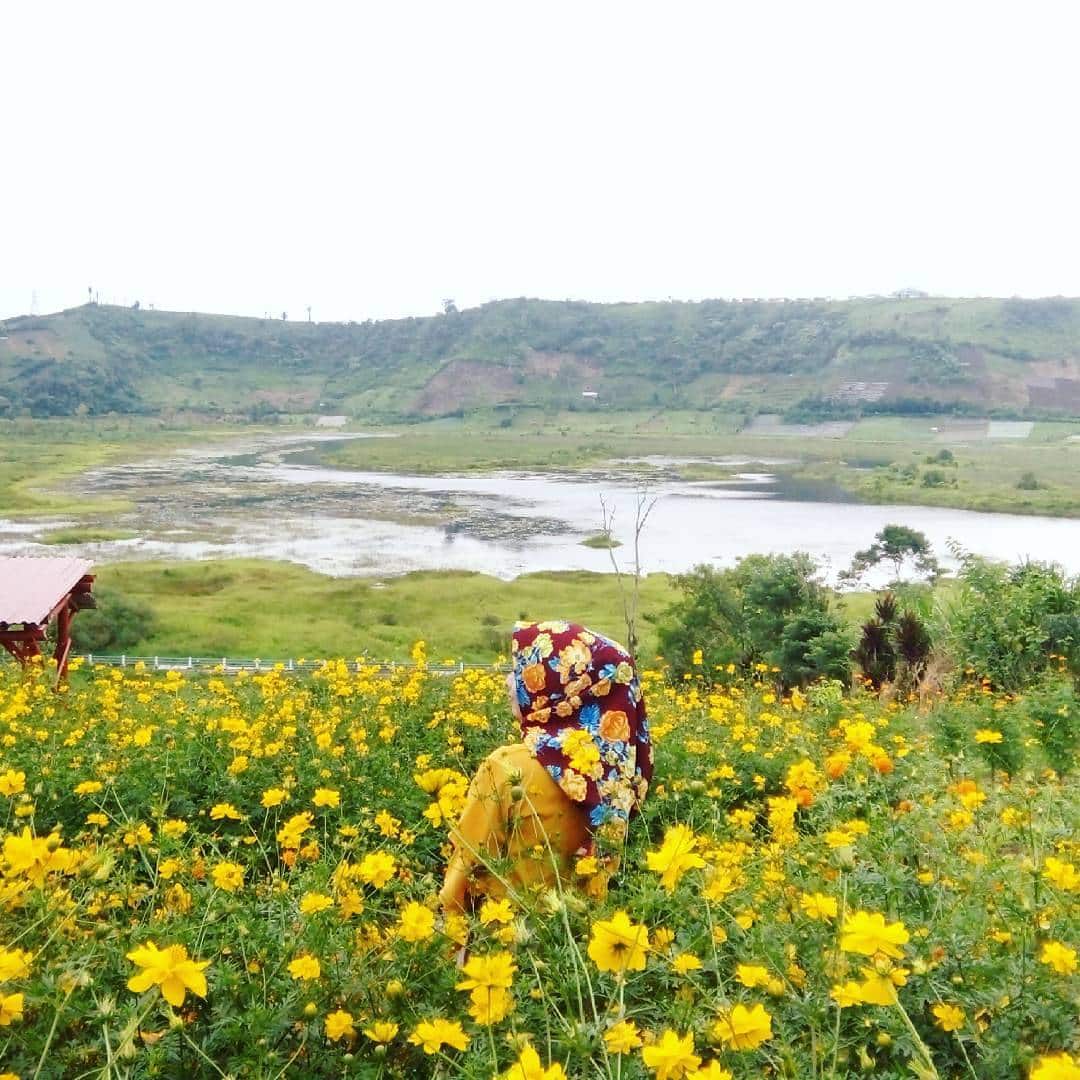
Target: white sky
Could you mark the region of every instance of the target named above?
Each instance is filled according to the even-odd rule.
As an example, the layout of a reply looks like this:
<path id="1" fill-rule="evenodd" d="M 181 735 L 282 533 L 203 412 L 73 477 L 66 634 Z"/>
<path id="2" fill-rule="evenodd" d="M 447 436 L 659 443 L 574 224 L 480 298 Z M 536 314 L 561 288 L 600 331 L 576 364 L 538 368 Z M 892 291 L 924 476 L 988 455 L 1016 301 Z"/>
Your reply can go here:
<path id="1" fill-rule="evenodd" d="M 710 2 L 470 2 L 242 3 L 4 0 L 0 12 L 0 316 L 55 309 L 84 302 L 91 284 L 104 300 L 247 314 L 288 311 L 290 318 L 358 319 L 433 312 L 447 296 L 463 306 L 519 295 L 596 300 L 862 294 L 911 285 L 950 295 L 1080 295 L 1077 126 L 1080 5 L 1053 3 L 714 0 Z"/>

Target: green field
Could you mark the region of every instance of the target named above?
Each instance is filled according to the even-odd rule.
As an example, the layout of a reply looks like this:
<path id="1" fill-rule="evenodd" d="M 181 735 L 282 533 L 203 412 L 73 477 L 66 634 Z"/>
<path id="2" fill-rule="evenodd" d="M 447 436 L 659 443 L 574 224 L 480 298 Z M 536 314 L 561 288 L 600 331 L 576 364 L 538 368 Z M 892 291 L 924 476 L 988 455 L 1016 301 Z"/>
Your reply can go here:
<path id="1" fill-rule="evenodd" d="M 507 648 L 510 630 L 517 619 L 572 618 L 623 639 L 625 632 L 616 576 L 584 572 L 530 574 L 507 582 L 481 574 L 458 572 L 420 572 L 380 581 L 364 578 L 331 578 L 292 564 L 250 560 L 163 563 L 124 563 L 97 567 L 97 588 L 106 592 L 111 589 L 151 607 L 158 618 L 155 633 L 127 650 L 134 654 L 260 657 L 267 659 L 338 656 L 404 660 L 416 639 L 427 640 L 430 655 L 488 663 Z M 668 576 L 655 573 L 642 581 L 641 610 L 654 614 L 667 605 L 673 594 Z M 640 624 L 644 656 L 655 652 L 655 637 L 650 625 Z"/>

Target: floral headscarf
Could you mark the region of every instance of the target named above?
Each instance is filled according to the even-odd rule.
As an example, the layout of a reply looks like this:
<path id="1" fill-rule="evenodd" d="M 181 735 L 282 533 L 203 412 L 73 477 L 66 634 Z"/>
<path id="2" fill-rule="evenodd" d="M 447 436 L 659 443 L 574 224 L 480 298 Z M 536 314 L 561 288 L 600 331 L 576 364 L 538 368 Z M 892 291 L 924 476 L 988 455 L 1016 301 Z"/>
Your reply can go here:
<path id="1" fill-rule="evenodd" d="M 515 626 L 512 643 L 514 684 L 522 715 L 521 725 L 523 741 L 568 797 L 586 810 L 590 829 L 604 840 L 623 841 L 627 822 L 645 798 L 652 773 L 652 753 L 645 705 L 638 676 L 628 652 L 616 642 L 578 625 L 556 620 Z"/>

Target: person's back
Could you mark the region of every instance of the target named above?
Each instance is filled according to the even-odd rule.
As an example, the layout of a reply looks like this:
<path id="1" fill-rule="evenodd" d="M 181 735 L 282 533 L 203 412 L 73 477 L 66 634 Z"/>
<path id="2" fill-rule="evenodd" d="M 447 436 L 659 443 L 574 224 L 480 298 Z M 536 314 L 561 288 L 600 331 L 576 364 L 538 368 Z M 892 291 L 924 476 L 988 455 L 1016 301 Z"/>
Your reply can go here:
<path id="1" fill-rule="evenodd" d="M 569 873 L 574 855 L 600 854 L 600 872 L 593 876 L 591 892 L 604 888 L 625 838 L 627 824 L 645 797 L 652 772 L 652 757 L 645 706 L 633 662 L 623 647 L 578 625 L 562 622 L 544 622 L 516 626 L 513 637 L 513 671 L 508 677 L 511 707 L 522 728 L 522 742 L 498 748 L 483 762 L 471 784 L 463 814 L 450 835 L 455 848 L 440 897 L 447 910 L 465 910 L 478 896 L 518 896 L 527 889 L 552 885 L 557 876 Z"/>

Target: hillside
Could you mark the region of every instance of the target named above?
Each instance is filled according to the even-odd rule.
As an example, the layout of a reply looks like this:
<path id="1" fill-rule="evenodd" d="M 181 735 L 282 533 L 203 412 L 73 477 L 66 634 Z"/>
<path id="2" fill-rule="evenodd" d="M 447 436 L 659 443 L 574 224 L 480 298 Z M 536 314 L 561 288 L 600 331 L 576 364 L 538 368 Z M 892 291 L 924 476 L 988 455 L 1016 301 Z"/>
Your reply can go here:
<path id="1" fill-rule="evenodd" d="M 473 408 L 512 406 L 628 409 L 654 406 L 751 412 L 784 411 L 794 419 L 839 418 L 861 413 L 951 412 L 1021 416 L 1080 416 L 1080 300 L 919 299 L 594 304 L 516 299 L 436 316 L 361 323 L 310 323 L 86 305 L 50 316 L 13 318 L 0 325 L 0 416 L 146 413 L 191 410 L 211 415 L 317 411 L 386 420 L 450 414 Z"/>

